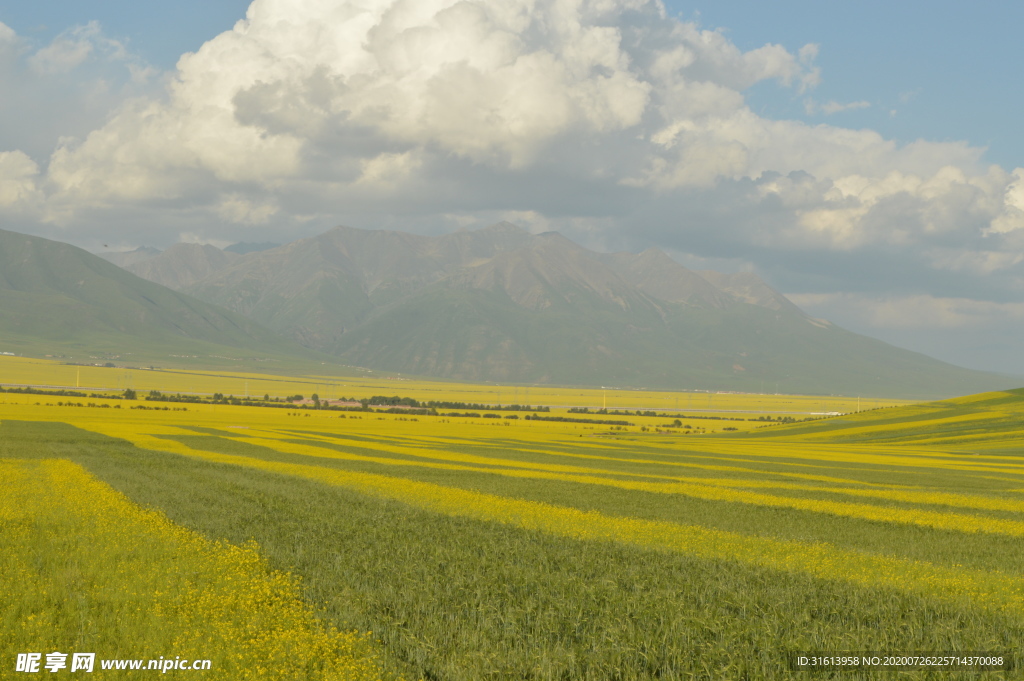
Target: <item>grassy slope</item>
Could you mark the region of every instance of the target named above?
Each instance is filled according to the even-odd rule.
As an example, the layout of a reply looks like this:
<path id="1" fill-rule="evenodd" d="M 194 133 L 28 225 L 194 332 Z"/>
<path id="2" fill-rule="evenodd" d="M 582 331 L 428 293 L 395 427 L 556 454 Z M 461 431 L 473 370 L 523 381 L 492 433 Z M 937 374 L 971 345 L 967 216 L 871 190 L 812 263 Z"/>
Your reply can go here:
<path id="1" fill-rule="evenodd" d="M 31 353 L 96 353 L 130 355 L 134 358 L 166 358 L 170 355 L 256 353 L 279 357 L 310 357 L 310 353 L 241 316 L 142 279 L 80 249 L 65 244 L 0 230 L 0 345 L 2 350 Z"/>
<path id="2" fill-rule="evenodd" d="M 980 394 L 934 402 L 860 412 L 818 422 L 778 427 L 751 436 L 782 437 L 788 439 L 857 443 L 920 444 L 937 447 L 944 451 L 983 451 L 987 453 L 1002 452 L 1020 454 L 1024 451 L 1024 388 Z"/>

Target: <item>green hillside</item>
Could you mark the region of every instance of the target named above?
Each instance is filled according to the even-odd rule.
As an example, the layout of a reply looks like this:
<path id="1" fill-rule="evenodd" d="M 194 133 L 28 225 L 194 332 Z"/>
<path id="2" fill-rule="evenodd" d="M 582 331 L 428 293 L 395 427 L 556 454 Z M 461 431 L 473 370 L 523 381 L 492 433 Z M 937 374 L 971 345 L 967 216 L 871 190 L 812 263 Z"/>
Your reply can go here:
<path id="1" fill-rule="evenodd" d="M 0 230 L 0 351 L 35 354 L 64 354 L 145 359 L 203 360 L 213 356 L 237 357 L 241 354 L 279 358 L 310 358 L 309 351 L 237 314 L 147 281 L 83 250 L 66 244 Z"/>
<path id="2" fill-rule="evenodd" d="M 921 445 L 948 452 L 958 458 L 977 454 L 996 455 L 1003 453 L 1019 456 L 1024 452 L 1024 388 L 978 394 L 946 400 L 865 411 L 819 421 L 772 428 L 752 435 L 758 437 L 786 437 L 821 442 Z"/>

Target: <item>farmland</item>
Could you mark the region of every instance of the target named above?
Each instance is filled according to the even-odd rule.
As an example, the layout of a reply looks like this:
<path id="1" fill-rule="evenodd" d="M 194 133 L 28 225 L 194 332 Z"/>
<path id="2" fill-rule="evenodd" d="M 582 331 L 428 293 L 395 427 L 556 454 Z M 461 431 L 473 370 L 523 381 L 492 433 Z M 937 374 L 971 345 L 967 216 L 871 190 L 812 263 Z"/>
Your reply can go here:
<path id="1" fill-rule="evenodd" d="M 113 596 L 113 585 L 91 576 L 130 559 L 119 546 L 142 527 L 153 545 L 148 559 L 127 564 L 178 565 L 179 545 L 197 542 L 185 574 L 206 570 L 201 593 L 193 602 L 213 603 L 231 582 L 215 578 L 236 560 L 250 589 L 271 589 L 277 600 L 235 593 L 238 613 L 263 601 L 293 616 L 296 642 L 263 678 L 334 678 L 330 674 L 430 679 L 784 678 L 795 652 L 1015 652 L 1024 633 L 1024 392 L 992 393 L 927 405 L 887 407 L 818 421 L 769 426 L 744 419 L 738 432 L 722 433 L 725 421 L 702 422 L 706 430 L 660 427 L 666 417 L 630 417 L 633 426 L 509 418 L 497 411 L 491 419 L 0 394 L 0 466 L 4 479 L 5 573 L 33 575 L 0 614 L 8 631 L 31 618 L 49 624 L 17 637 L 3 662 L 13 661 L 15 652 L 91 648 L 108 657 L 208 656 L 219 671 L 212 678 L 244 678 L 225 671 L 250 667 L 265 632 L 242 631 L 220 623 L 221 638 L 203 633 L 207 620 L 186 607 L 154 619 L 153 575 L 139 568 L 133 596 Z M 672 410 L 696 409 L 693 395 L 631 391 L 363 382 L 326 388 L 342 395 L 411 394 L 419 399 Z M 135 372 L 137 389 L 241 393 L 223 381 L 251 381 L 250 392 L 271 394 L 310 393 L 316 379 Z M 712 395 L 723 415 L 819 411 L 825 399 L 816 397 Z M 0 377 L 4 383 L 126 387 L 99 383 L 104 375 L 50 364 L 25 365 Z M 135 607 L 131 629 L 147 640 L 118 637 L 122 615 L 109 609 L 120 598 Z M 906 672 L 907 678 L 978 678 L 978 672 Z M 850 411 L 857 398 L 828 398 L 828 411 Z M 169 582 L 167 603 L 174 602 L 174 588 L 200 594 L 187 580 Z M 7 532 L 39 516 L 32 536 Z M 48 517 L 43 510 L 59 499 L 67 508 Z"/>
<path id="2" fill-rule="evenodd" d="M 13 650 L 101 650 L 110 658 L 157 658 L 170 649 L 192 662 L 216 649 L 219 673 L 237 679 L 265 679 L 268 669 L 288 670 L 300 678 L 340 674 L 353 679 L 381 678 L 370 639 L 365 635 L 343 634 L 322 625 L 302 600 L 297 582 L 285 573 L 270 571 L 253 547 L 214 542 L 168 522 L 164 515 L 139 508 L 65 459 L 5 460 L 0 462 L 6 492 L 0 497 L 3 573 L 11 586 L 3 616 L 5 643 Z"/>
<path id="3" fill-rule="evenodd" d="M 71 364 L 51 360 L 0 356 L 0 385 L 65 387 L 88 391 L 119 392 L 129 388 L 141 393 L 156 390 L 171 393 L 210 395 L 217 392 L 237 396 L 274 396 L 319 394 L 323 399 L 336 399 L 342 396 L 361 398 L 376 395 L 412 395 L 423 401 L 442 400 L 492 404 L 535 404 L 566 408 L 576 407 L 683 412 L 747 414 L 793 414 L 802 417 L 817 413 L 857 411 L 910 403 L 906 400 L 831 396 L 786 395 L 695 391 L 671 392 L 609 388 L 601 389 L 539 385 L 514 385 L 451 383 L 410 379 L 406 377 L 369 372 L 353 376 L 310 375 L 300 376 L 146 367 L 108 367 L 97 364 Z"/>

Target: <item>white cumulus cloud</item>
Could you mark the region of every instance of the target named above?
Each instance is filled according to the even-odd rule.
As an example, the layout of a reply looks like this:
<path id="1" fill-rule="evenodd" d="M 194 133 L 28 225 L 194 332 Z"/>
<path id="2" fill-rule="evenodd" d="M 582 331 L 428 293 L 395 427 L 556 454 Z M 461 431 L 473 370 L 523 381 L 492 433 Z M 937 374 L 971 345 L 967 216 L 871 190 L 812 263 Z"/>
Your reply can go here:
<path id="1" fill-rule="evenodd" d="M 274 200 L 255 201 L 251 200 L 240 194 L 230 194 L 223 197 L 218 206 L 217 211 L 221 218 L 232 223 L 245 224 L 265 224 L 278 213 L 279 207 Z"/>
<path id="2" fill-rule="evenodd" d="M 197 174 L 225 182 L 275 182 L 283 178 L 316 179 L 330 183 L 363 184 L 378 176 L 392 183 L 393 174 L 379 173 L 385 163 L 409 173 L 411 164 L 429 172 L 427 163 L 411 163 L 414 158 L 449 156 L 500 170 L 523 169 L 548 161 L 557 142 L 571 137 L 606 148 L 651 132 L 663 139 L 680 122 L 742 114 L 742 89 L 767 78 L 803 88 L 817 79 L 813 47 L 794 55 L 776 44 L 743 53 L 719 33 L 667 18 L 657 1 L 571 2 L 566 0 L 314 2 L 255 0 L 243 21 L 179 61 L 177 74 L 164 101 L 132 102 L 82 143 L 60 147 L 51 163 L 51 177 L 59 190 L 87 201 L 166 198 L 168 191 L 185 192 Z M 744 171 L 746 165 L 722 167 L 730 176 Z M 690 154 L 699 157 L 704 143 L 698 141 Z"/>
<path id="3" fill-rule="evenodd" d="M 0 152 L 0 207 L 15 213 L 35 212 L 41 207 L 43 200 L 43 194 L 38 185 L 39 168 L 37 164 L 23 152 L 17 151 L 10 152 Z"/>
<path id="4" fill-rule="evenodd" d="M 845 103 L 842 103 L 832 100 L 822 103 L 820 103 L 811 97 L 804 100 L 804 109 L 808 115 L 814 115 L 820 112 L 826 115 L 830 115 L 846 111 L 868 108 L 872 105 L 869 101 L 863 100 Z"/>

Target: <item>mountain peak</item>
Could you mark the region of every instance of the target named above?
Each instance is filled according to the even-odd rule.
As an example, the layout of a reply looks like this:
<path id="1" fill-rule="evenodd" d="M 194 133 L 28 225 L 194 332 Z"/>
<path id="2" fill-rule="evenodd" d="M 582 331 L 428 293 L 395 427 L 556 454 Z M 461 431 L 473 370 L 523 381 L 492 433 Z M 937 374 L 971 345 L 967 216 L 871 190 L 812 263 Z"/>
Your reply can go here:
<path id="1" fill-rule="evenodd" d="M 523 228 L 508 221 L 501 221 L 499 222 L 484 228 L 478 231 L 485 232 L 521 234 L 525 235 L 530 233 Z"/>
<path id="2" fill-rule="evenodd" d="M 177 243 L 150 257 L 125 263 L 114 261 L 120 266 L 136 275 L 176 290 L 180 290 L 219 271 L 235 260 L 244 257 L 232 252 L 227 252 L 209 244 L 187 243 Z"/>

